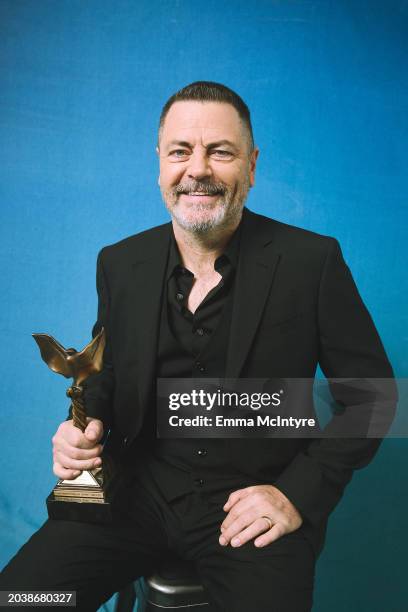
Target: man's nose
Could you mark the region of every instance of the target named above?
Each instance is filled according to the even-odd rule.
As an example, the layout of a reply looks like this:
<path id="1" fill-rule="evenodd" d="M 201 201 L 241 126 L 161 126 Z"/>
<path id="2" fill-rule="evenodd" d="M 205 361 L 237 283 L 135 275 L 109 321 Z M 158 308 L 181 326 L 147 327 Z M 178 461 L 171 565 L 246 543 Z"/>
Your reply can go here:
<path id="1" fill-rule="evenodd" d="M 187 170 L 188 177 L 198 180 L 211 176 L 212 171 L 206 151 L 196 151 L 190 156 L 189 163 Z"/>

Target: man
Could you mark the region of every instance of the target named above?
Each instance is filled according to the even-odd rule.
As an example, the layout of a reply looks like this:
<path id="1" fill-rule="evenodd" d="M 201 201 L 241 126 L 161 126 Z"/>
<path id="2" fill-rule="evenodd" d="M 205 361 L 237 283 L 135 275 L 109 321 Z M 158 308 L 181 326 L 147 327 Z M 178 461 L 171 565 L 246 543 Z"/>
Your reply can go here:
<path id="1" fill-rule="evenodd" d="M 89 380 L 86 390 L 89 423 L 84 435 L 67 419 L 54 436 L 54 473 L 68 480 L 100 464 L 103 436 L 111 430 L 107 445 L 122 462 L 128 473 L 120 516 L 109 527 L 62 521 L 47 521 L 4 570 L 2 582 L 8 588 L 60 588 L 76 590 L 80 610 L 93 610 L 131 580 L 151 571 L 169 548 L 196 565 L 214 610 L 234 612 L 259 611 L 300 612 L 311 609 L 315 560 L 323 545 L 328 516 L 340 499 L 354 469 L 364 467 L 374 455 L 380 441 L 373 439 L 271 439 L 155 440 L 155 387 L 157 378 L 228 378 L 314 377 L 318 362 L 327 378 L 392 377 L 392 370 L 374 326 L 358 293 L 336 241 L 259 216 L 243 208 L 248 191 L 254 184 L 258 150 L 254 145 L 249 110 L 239 96 L 223 85 L 198 81 L 172 95 L 162 110 L 157 150 L 160 162 L 159 188 L 173 221 L 101 250 L 98 260 L 97 277 L 99 304 L 95 335 L 103 325 L 108 332 L 103 371 Z"/>

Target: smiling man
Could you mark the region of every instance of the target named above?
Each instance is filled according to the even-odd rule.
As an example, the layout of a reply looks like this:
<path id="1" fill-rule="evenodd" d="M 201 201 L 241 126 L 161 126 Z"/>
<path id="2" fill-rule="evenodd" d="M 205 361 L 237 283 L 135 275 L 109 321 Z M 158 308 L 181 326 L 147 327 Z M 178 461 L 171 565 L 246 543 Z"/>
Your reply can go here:
<path id="1" fill-rule="evenodd" d="M 76 589 L 79 610 L 94 610 L 125 584 L 152 571 L 170 550 L 195 565 L 214 611 L 223 612 L 308 612 L 312 606 L 315 561 L 322 548 L 328 518 L 355 470 L 368 464 L 380 444 L 378 439 L 156 439 L 156 378 L 314 378 L 318 363 L 327 377 L 392 377 L 392 370 L 377 333 L 334 239 L 295 228 L 252 213 L 244 206 L 249 189 L 254 186 L 258 151 L 254 144 L 249 111 L 242 99 L 225 85 L 199 81 L 185 87 L 168 100 L 161 114 L 157 151 L 160 162 L 159 185 L 172 222 L 131 237 L 100 251 L 97 274 L 99 304 L 95 335 L 103 325 L 108 332 L 102 373 L 89 380 L 86 388 L 89 423 L 84 435 L 67 419 L 53 437 L 55 475 L 69 480 L 100 463 L 102 437 L 110 430 L 107 446 L 121 461 L 127 474 L 120 511 L 112 525 L 102 526 L 64 521 L 47 521 L 6 567 L 1 578 L 1 589 Z M 350 399 L 341 400 L 346 411 Z"/>
<path id="2" fill-rule="evenodd" d="M 243 207 L 249 188 L 254 185 L 255 175 L 255 168 L 258 152 L 254 147 L 249 127 L 242 122 L 237 111 L 233 111 L 230 105 L 215 102 L 197 103 L 190 101 L 179 101 L 164 111 L 159 132 L 159 144 L 157 149 L 160 159 L 160 175 L 159 182 L 165 203 L 174 221 L 174 231 L 182 230 L 197 235 L 207 236 L 206 242 L 229 239 L 240 222 Z"/>

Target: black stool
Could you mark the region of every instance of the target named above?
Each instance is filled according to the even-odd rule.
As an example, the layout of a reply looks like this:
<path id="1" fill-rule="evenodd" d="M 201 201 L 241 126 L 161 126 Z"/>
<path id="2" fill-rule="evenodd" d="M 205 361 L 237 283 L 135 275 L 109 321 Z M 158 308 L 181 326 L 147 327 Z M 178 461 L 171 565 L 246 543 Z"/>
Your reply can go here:
<path id="1" fill-rule="evenodd" d="M 116 601 L 115 612 L 131 612 L 137 599 L 138 607 L 138 612 L 158 612 L 164 609 L 168 611 L 185 610 L 210 612 L 210 606 L 198 577 L 191 563 L 173 557 L 165 560 L 155 573 L 148 577 L 139 579 L 135 584 L 131 584 L 119 593 Z"/>

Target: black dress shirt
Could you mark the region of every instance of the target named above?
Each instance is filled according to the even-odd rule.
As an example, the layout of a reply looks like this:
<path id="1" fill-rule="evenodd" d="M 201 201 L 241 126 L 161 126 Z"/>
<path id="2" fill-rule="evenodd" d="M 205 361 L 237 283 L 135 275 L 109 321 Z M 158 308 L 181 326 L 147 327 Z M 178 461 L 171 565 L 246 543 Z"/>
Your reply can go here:
<path id="1" fill-rule="evenodd" d="M 174 235 L 171 242 L 166 277 L 166 290 L 164 296 L 160 329 L 159 346 L 157 358 L 157 376 L 164 378 L 170 377 L 186 378 L 201 372 L 208 376 L 224 376 L 226 346 L 221 347 L 223 354 L 223 363 L 217 363 L 217 368 L 215 372 L 210 364 L 196 366 L 197 360 L 211 340 L 220 321 L 222 313 L 229 297 L 232 293 L 239 252 L 239 228 L 231 239 L 222 255 L 217 258 L 214 264 L 214 268 L 222 277 L 217 286 L 210 290 L 193 314 L 188 310 L 187 301 L 193 285 L 194 275 L 183 266 Z M 214 372 L 209 374 L 209 368 Z"/>
<path id="2" fill-rule="evenodd" d="M 193 313 L 188 310 L 187 301 L 193 285 L 194 275 L 184 267 L 173 234 L 171 242 L 165 281 L 166 285 L 163 298 L 157 360 L 157 378 L 223 378 L 225 374 L 225 363 L 228 343 L 235 275 L 239 257 L 240 225 L 227 245 L 223 254 L 216 259 L 214 267 L 222 277 L 216 287 L 211 289 Z M 230 463 L 228 439 L 155 439 L 147 468 L 169 501 L 196 489 L 205 494 L 245 485 L 245 479 Z"/>

